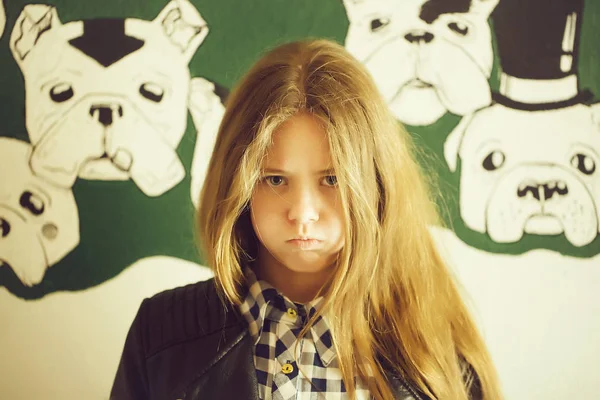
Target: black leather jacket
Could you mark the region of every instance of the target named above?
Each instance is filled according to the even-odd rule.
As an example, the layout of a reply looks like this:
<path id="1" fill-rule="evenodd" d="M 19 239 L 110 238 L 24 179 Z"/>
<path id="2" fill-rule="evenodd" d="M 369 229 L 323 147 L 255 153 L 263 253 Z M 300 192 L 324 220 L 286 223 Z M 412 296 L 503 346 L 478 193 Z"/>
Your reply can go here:
<path id="1" fill-rule="evenodd" d="M 159 293 L 143 301 L 129 331 L 110 396 L 111 400 L 172 400 L 181 399 L 258 400 L 258 389 L 253 357 L 253 344 L 245 320 L 233 306 L 225 306 L 219 299 L 213 279 Z M 390 384 L 395 394 L 395 400 L 430 400 L 412 385 L 399 378 L 390 378 Z"/>

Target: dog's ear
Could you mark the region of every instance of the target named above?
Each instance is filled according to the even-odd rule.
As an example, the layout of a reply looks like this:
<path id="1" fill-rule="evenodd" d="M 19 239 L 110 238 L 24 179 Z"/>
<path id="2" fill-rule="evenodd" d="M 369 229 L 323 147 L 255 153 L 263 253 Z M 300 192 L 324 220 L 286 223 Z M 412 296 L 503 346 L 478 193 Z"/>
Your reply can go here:
<path id="1" fill-rule="evenodd" d="M 472 13 L 482 15 L 487 19 L 493 11 L 498 4 L 500 0 L 473 0 L 469 11 Z"/>
<path id="2" fill-rule="evenodd" d="M 9 40 L 9 45 L 15 59 L 20 66 L 35 46 L 39 41 L 40 37 L 49 31 L 61 25 L 57 12 L 55 7 L 43 4 L 30 4 L 25 6 L 16 21 Z"/>
<path id="3" fill-rule="evenodd" d="M 2 0 L 0 0 L 0 38 L 4 32 L 5 25 L 6 21 L 6 17 L 4 5 L 4 1 Z"/>
<path id="4" fill-rule="evenodd" d="M 160 24 L 165 34 L 174 45 L 179 48 L 189 62 L 199 46 L 204 40 L 208 32 L 208 25 L 194 6 L 187 0 L 171 0 L 154 20 L 154 22 Z"/>
<path id="5" fill-rule="evenodd" d="M 352 22 L 353 19 L 358 16 L 361 16 L 361 13 L 359 11 L 365 4 L 368 0 L 342 0 L 343 4 L 344 4 L 349 21 Z"/>
<path id="6" fill-rule="evenodd" d="M 590 107 L 590 108 L 592 116 L 592 121 L 594 125 L 600 134 L 600 102 L 589 105 L 591 106 Z"/>
<path id="7" fill-rule="evenodd" d="M 455 172 L 457 168 L 458 159 L 458 155 L 463 138 L 467 128 L 470 124 L 474 114 L 469 114 L 461 119 L 459 123 L 452 131 L 447 137 L 444 146 L 444 156 L 447 163 L 449 167 L 450 171 Z"/>

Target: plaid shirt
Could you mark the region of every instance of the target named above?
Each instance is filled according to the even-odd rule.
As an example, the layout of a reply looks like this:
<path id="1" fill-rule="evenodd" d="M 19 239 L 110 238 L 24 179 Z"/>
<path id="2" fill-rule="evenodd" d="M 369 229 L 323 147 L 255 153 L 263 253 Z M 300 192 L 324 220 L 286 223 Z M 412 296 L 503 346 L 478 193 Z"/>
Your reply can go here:
<path id="1" fill-rule="evenodd" d="M 294 349 L 298 336 L 304 325 L 322 303 L 324 299 L 320 297 L 305 305 L 293 302 L 281 294 L 272 286 L 265 281 L 258 281 L 255 274 L 250 269 L 246 269 L 245 273 L 249 289 L 247 296 L 239 308 L 248 323 L 250 333 L 254 340 L 254 359 L 258 383 L 259 397 L 264 400 L 324 400 L 348 399 L 333 344 L 330 330 L 324 318 L 320 316 L 307 334 L 298 344 L 295 356 Z M 368 388 L 357 378 L 356 383 L 356 400 L 370 399 Z"/>

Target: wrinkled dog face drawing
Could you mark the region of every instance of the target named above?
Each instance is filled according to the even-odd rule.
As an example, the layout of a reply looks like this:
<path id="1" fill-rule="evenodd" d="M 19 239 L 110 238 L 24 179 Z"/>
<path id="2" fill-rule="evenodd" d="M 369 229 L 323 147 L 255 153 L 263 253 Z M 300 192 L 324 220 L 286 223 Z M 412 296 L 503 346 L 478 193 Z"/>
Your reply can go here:
<path id="1" fill-rule="evenodd" d="M 558 110 L 532 111 L 516 110 L 497 104 L 477 112 L 471 117 L 465 117 L 448 138 L 445 144 L 445 157 L 452 171 L 457 168 L 457 156 L 461 157 L 460 200 L 461 216 L 467 226 L 476 231 L 488 234 L 496 243 L 511 243 L 519 241 L 525 233 L 544 235 L 555 235 L 563 233 L 570 243 L 579 247 L 591 243 L 600 231 L 600 103 L 590 106 L 579 104 Z"/>
<path id="2" fill-rule="evenodd" d="M 132 180 L 147 196 L 158 196 L 176 185 L 185 175 L 184 168 L 175 151 L 185 131 L 190 78 L 188 63 L 208 32 L 206 24 L 196 9 L 186 0 L 172 0 L 153 21 L 134 19 L 98 19 L 61 23 L 54 7 L 43 5 L 26 5 L 18 18 L 10 38 L 11 50 L 24 76 L 26 89 L 26 126 L 34 148 L 31 164 L 35 173 L 63 187 L 71 187 L 76 178 L 107 180 Z"/>
<path id="3" fill-rule="evenodd" d="M 493 55 L 490 29 L 487 20 L 499 0 L 344 0 L 350 24 L 345 43 L 346 48 L 367 67 L 394 115 L 402 122 L 413 125 L 429 125 L 436 121 L 448 111 L 458 115 L 465 115 L 490 103 L 491 98 L 488 80 L 492 69 Z"/>
<path id="4" fill-rule="evenodd" d="M 71 190 L 53 186 L 33 174 L 28 165 L 32 149 L 29 144 L 15 139 L 0 137 L 0 175 L 0 265 L 10 267 L 16 274 L 24 285 L 30 286 L 41 282 L 48 267 L 54 265 L 77 246 L 79 242 L 79 220 L 77 206 Z"/>

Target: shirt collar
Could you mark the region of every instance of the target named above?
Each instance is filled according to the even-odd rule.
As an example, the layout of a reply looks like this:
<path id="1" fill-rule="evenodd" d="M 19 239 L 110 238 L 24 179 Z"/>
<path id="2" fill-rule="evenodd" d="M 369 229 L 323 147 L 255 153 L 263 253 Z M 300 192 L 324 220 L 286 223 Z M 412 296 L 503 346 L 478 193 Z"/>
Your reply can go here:
<path id="1" fill-rule="evenodd" d="M 306 304 L 302 304 L 293 302 L 264 280 L 258 280 L 251 268 L 245 268 L 244 272 L 248 288 L 247 294 L 243 302 L 240 306 L 240 311 L 248 323 L 250 333 L 253 338 L 255 346 L 259 341 L 264 327 L 264 321 L 268 319 L 277 323 L 285 323 L 300 329 L 316 312 L 324 301 L 323 295 Z M 327 367 L 336 355 L 332 340 L 330 329 L 325 318 L 321 315 L 317 319 L 309 331 L 312 337 L 315 347 L 323 365 Z"/>

